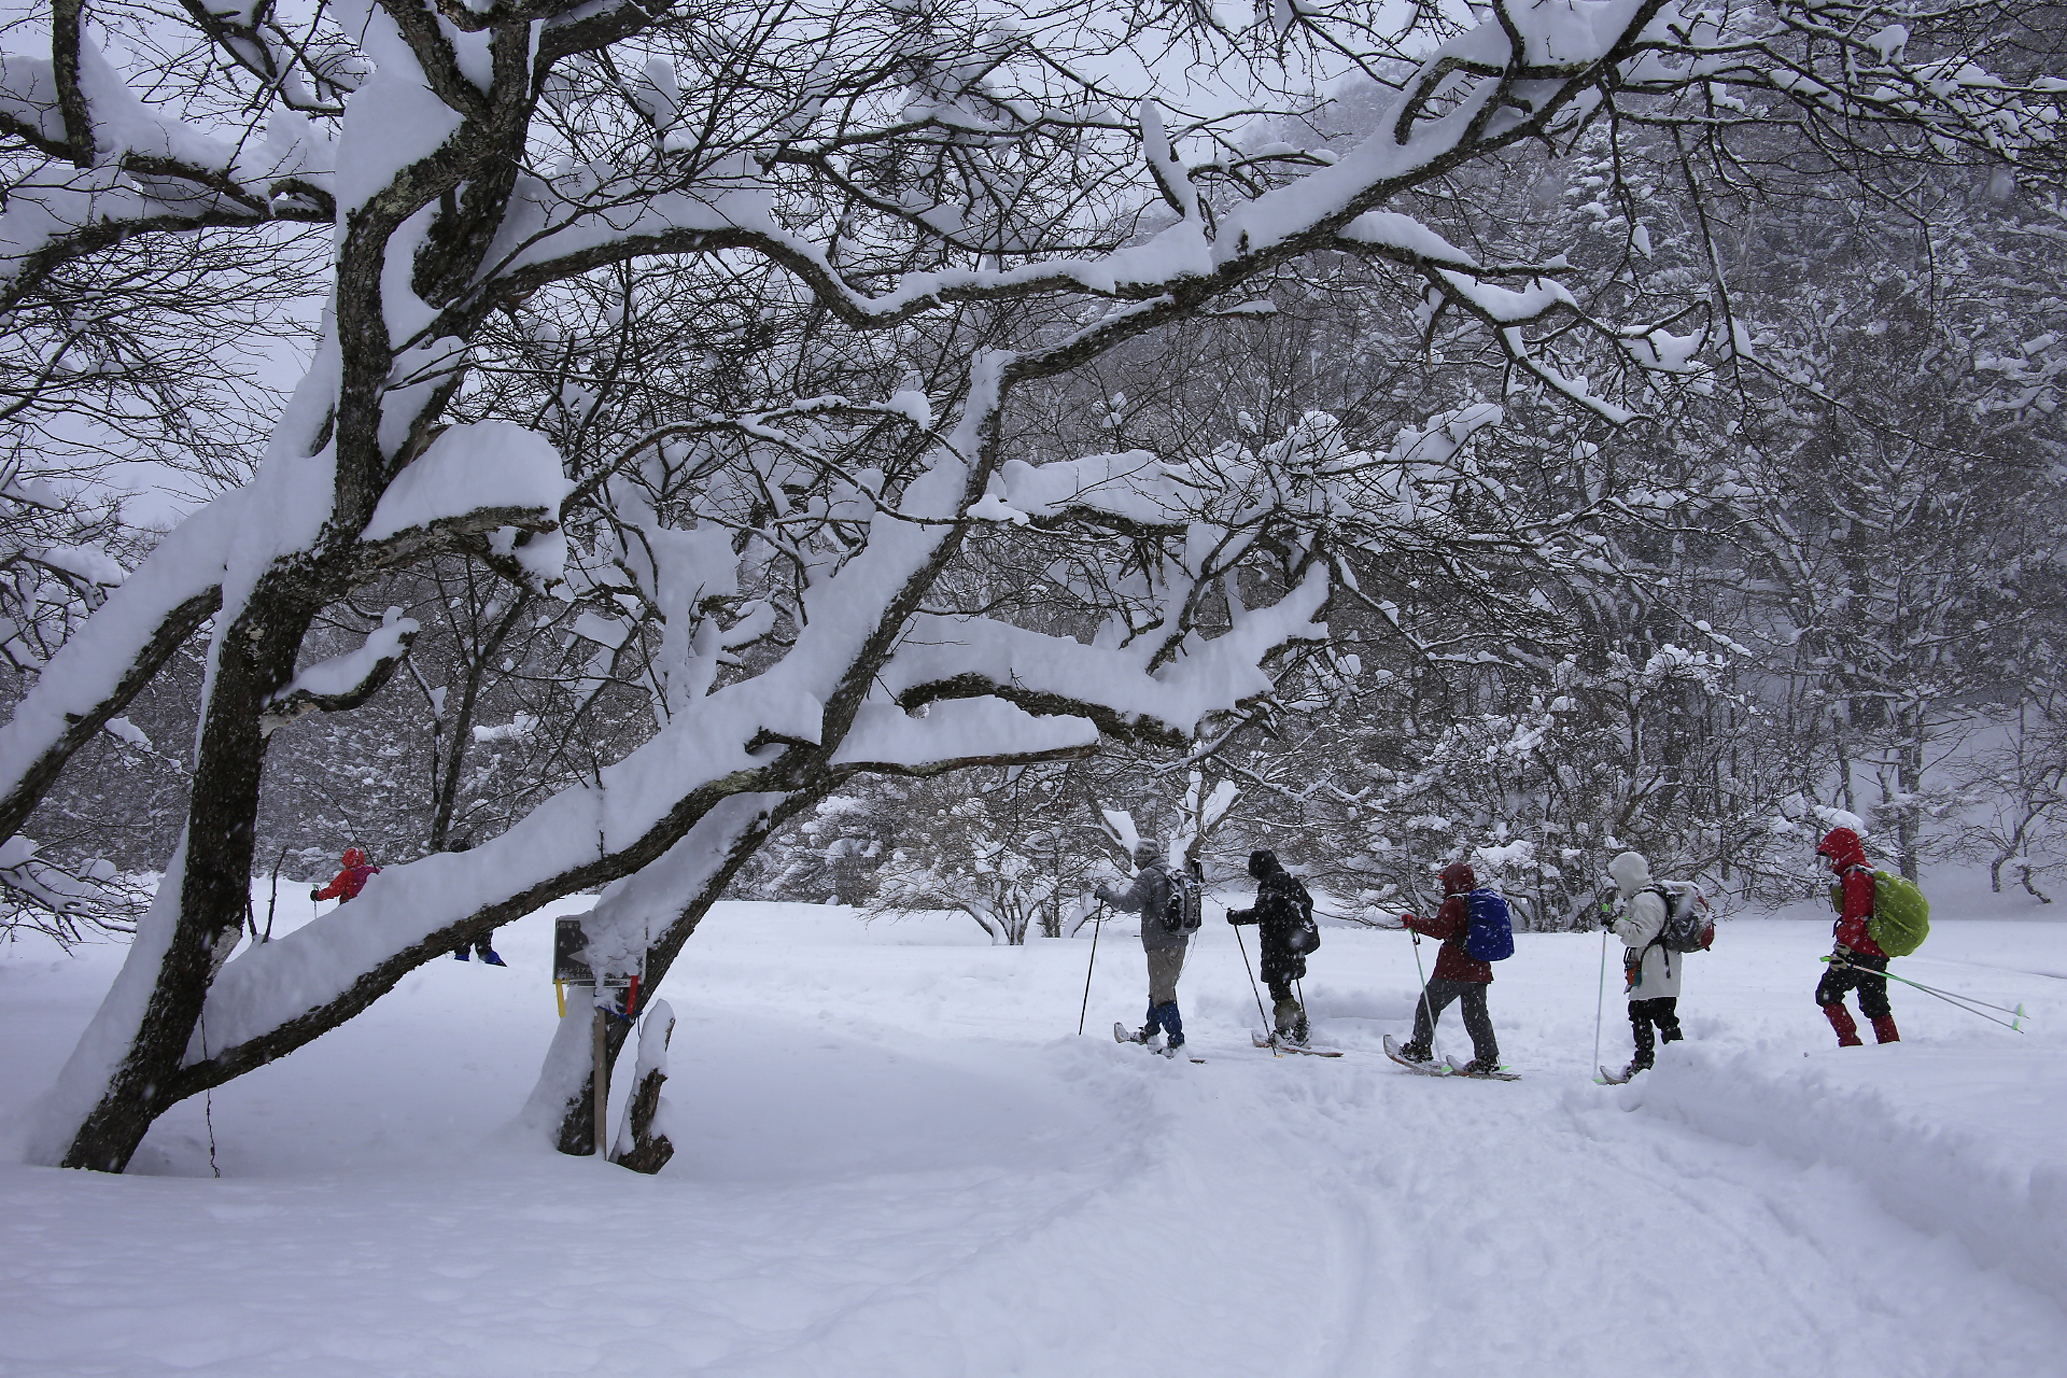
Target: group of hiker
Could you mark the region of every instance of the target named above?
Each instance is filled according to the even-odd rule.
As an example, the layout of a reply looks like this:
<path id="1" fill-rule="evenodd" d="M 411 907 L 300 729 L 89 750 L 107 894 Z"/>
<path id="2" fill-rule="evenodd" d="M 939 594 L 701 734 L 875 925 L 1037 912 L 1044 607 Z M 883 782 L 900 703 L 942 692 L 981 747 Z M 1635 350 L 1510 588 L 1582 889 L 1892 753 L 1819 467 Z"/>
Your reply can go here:
<path id="1" fill-rule="evenodd" d="M 1871 867 L 1857 831 L 1843 826 L 1830 829 L 1815 849 L 1819 864 L 1832 878 L 1834 948 L 1814 995 L 1843 1047 L 1863 1043 L 1844 1001 L 1852 993 L 1880 1044 L 1900 1041 L 1887 994 L 1889 956 L 1907 954 L 1927 931 L 1927 907 L 1913 885 Z M 1626 850 L 1607 864 L 1617 898 L 1603 903 L 1601 924 L 1623 943 L 1623 973 L 1635 1056 L 1619 1076 L 1602 1069 L 1605 1080 L 1625 1080 L 1655 1065 L 1657 1044 L 1684 1038 L 1677 1008 L 1685 957 L 1710 945 L 1715 933 L 1697 886 L 1655 879 L 1644 855 Z M 1400 928 L 1438 943 L 1435 966 L 1422 985 L 1410 1041 L 1387 1050 L 1407 1064 L 1431 1064 L 1436 1027 L 1446 1009 L 1457 1003 L 1473 1049 L 1472 1060 L 1448 1069 L 1467 1076 L 1499 1076 L 1499 1048 L 1487 1000 L 1495 963 L 1514 950 L 1505 899 L 1482 885 L 1471 865 L 1459 860 L 1439 872 L 1443 898 L 1433 917 L 1401 914 Z M 1176 1058 L 1187 1045 L 1176 991 L 1191 937 L 1200 925 L 1202 878 L 1196 863 L 1174 868 L 1158 840 L 1143 837 L 1132 850 L 1137 872 L 1127 890 L 1098 885 L 1095 897 L 1118 911 L 1139 914 L 1149 983 L 1147 1020 L 1138 1031 L 1115 1030 L 1128 1041 L 1150 1044 L 1162 1037 L 1161 1052 Z M 1262 978 L 1272 999 L 1270 1039 L 1283 1047 L 1305 1049 L 1311 1028 L 1298 985 L 1320 940 L 1309 893 L 1270 850 L 1256 850 L 1247 866 L 1258 887 L 1254 905 L 1227 911 L 1227 923 L 1258 929 Z"/>

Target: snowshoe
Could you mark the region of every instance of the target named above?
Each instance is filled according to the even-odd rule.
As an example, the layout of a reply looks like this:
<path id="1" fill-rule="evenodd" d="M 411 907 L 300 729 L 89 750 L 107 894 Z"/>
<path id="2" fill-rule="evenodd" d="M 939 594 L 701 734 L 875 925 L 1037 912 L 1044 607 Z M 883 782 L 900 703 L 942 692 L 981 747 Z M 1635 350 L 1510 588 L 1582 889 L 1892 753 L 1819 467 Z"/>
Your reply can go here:
<path id="1" fill-rule="evenodd" d="M 1597 1080 L 1599 1084 L 1618 1085 L 1627 1083 L 1639 1069 L 1628 1068 L 1618 1073 L 1609 1071 L 1605 1066 L 1599 1066 Z"/>
<path id="2" fill-rule="evenodd" d="M 1446 1061 L 1452 1075 L 1481 1079 L 1511 1081 L 1520 1080 L 1519 1074 L 1502 1070 L 1496 1066 L 1487 1068 L 1474 1060 L 1468 1063 L 1460 1061 L 1451 1055 Z"/>
<path id="3" fill-rule="evenodd" d="M 1151 1045 L 1161 1030 L 1130 1030 L 1121 1022 L 1116 1021 L 1113 1027 L 1115 1042 Z"/>
<path id="4" fill-rule="evenodd" d="M 1420 1075 L 1438 1077 L 1452 1075 L 1449 1067 L 1430 1058 L 1416 1058 L 1409 1055 L 1403 1046 L 1396 1042 L 1393 1036 L 1389 1034 L 1383 1038 L 1383 1048 L 1389 1058 L 1408 1070 Z"/>
<path id="5" fill-rule="evenodd" d="M 1341 1051 L 1317 1049 L 1293 1043 L 1282 1038 L 1266 1034 L 1252 1029 L 1251 1034 L 1253 1045 L 1259 1048 L 1272 1048 L 1279 1052 L 1331 1058 L 1338 1058 L 1342 1055 Z"/>

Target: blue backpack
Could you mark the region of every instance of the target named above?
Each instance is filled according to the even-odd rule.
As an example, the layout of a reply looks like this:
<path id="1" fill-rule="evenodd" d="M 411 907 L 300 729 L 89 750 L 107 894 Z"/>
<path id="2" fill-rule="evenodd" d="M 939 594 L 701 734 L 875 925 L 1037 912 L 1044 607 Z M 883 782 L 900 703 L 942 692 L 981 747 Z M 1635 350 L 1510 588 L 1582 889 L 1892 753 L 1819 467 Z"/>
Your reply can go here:
<path id="1" fill-rule="evenodd" d="M 1490 889 L 1480 888 L 1468 892 L 1469 921 L 1463 947 L 1471 957 L 1484 961 L 1499 961 L 1511 956 L 1514 951 L 1511 919 L 1508 904 L 1500 894 Z"/>

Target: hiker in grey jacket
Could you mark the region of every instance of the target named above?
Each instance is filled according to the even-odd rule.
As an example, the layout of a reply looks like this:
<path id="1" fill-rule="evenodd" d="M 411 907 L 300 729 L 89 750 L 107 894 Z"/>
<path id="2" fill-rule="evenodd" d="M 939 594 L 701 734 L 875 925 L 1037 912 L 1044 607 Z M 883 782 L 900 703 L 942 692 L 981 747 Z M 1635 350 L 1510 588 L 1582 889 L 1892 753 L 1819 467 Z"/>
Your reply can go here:
<path id="1" fill-rule="evenodd" d="M 1138 871 L 1132 886 L 1122 894 L 1101 883 L 1094 892 L 1098 898 L 1118 910 L 1141 914 L 1141 939 L 1147 963 L 1149 989 L 1147 1019 L 1138 1036 L 1140 1041 L 1147 1044 L 1159 1030 L 1167 1033 L 1167 1049 L 1179 1049 L 1186 1042 L 1175 992 L 1186 954 L 1189 935 L 1182 931 L 1173 931 L 1164 923 L 1172 885 L 1161 845 L 1153 838 L 1141 838 L 1133 851 Z"/>
<path id="2" fill-rule="evenodd" d="M 1624 963 L 1629 1015 L 1635 1043 L 1635 1056 L 1624 1075 L 1649 1069 L 1655 1063 L 1655 1036 L 1668 1043 L 1683 1038 L 1676 1011 L 1683 954 L 1673 953 L 1657 942 L 1668 917 L 1667 902 L 1654 886 L 1646 857 L 1632 851 L 1617 855 L 1607 866 L 1624 905 L 1609 925 L 1625 945 Z"/>

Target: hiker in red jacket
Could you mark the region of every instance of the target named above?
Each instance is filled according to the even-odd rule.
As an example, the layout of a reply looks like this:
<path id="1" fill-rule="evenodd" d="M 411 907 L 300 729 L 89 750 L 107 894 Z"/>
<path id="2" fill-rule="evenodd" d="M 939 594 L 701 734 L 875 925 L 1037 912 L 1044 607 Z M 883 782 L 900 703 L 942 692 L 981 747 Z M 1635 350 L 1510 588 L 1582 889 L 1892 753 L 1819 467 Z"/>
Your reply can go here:
<path id="1" fill-rule="evenodd" d="M 381 868 L 369 864 L 366 854 L 357 847 L 346 848 L 341 858 L 342 869 L 328 886 L 320 889 L 312 889 L 310 893 L 312 902 L 335 898 L 342 903 L 357 897 L 371 876 L 379 873 Z"/>
<path id="2" fill-rule="evenodd" d="M 1869 934 L 1869 923 L 1874 912 L 1876 883 L 1857 832 L 1841 826 L 1828 832 L 1817 848 L 1818 860 L 1837 878 L 1834 932 L 1836 945 L 1828 967 L 1816 990 L 1816 999 L 1836 1033 L 1841 1047 L 1862 1046 L 1856 1023 L 1842 1002 L 1846 993 L 1856 989 L 1861 1012 L 1871 1021 L 1878 1043 L 1900 1042 L 1888 997 L 1886 970 L 1889 958 Z"/>
<path id="3" fill-rule="evenodd" d="M 1465 947 L 1470 921 L 1469 892 L 1477 888 L 1475 873 L 1467 863 L 1459 862 L 1447 866 L 1439 875 L 1445 896 L 1434 918 L 1425 920 L 1403 913 L 1401 923 L 1418 937 L 1425 935 L 1441 940 L 1434 969 L 1416 1005 L 1414 1036 L 1398 1051 L 1415 1062 L 1431 1060 L 1434 1026 L 1451 1001 L 1461 1001 L 1463 1021 L 1473 1043 L 1472 1069 L 1490 1071 L 1498 1067 L 1498 1047 L 1487 1004 L 1488 986 L 1493 979 L 1490 963 L 1471 956 Z"/>

